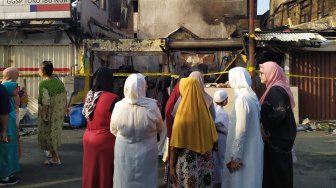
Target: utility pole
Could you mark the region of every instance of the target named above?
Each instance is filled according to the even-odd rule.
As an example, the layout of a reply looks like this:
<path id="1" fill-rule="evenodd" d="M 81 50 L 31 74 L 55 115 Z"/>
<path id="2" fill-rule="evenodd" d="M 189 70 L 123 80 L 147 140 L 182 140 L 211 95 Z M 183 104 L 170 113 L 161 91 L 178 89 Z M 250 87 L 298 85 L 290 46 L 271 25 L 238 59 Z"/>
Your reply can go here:
<path id="1" fill-rule="evenodd" d="M 254 90 L 256 89 L 255 85 L 255 55 L 254 57 L 255 51 L 255 46 L 254 42 L 255 30 L 254 20 L 255 14 L 255 0 L 249 0 L 249 41 L 249 47 L 248 49 L 249 55 L 247 68 L 251 76 L 252 80 L 252 89 Z"/>

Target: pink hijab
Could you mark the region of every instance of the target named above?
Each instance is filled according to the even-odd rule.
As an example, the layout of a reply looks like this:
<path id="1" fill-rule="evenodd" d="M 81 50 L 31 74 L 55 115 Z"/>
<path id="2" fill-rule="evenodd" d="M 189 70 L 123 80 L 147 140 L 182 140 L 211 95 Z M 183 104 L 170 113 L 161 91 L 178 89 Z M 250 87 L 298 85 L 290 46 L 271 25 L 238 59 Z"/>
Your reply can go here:
<path id="1" fill-rule="evenodd" d="M 289 97 L 292 109 L 293 107 L 294 109 L 295 104 L 293 95 L 290 89 L 290 87 L 288 81 L 285 76 L 283 69 L 276 63 L 271 61 L 269 61 L 259 65 L 261 71 L 261 69 L 262 69 L 267 81 L 266 86 L 267 88 L 260 100 L 261 105 L 264 101 L 267 94 L 273 85 L 274 86 L 279 86 L 283 88 L 287 93 Z"/>

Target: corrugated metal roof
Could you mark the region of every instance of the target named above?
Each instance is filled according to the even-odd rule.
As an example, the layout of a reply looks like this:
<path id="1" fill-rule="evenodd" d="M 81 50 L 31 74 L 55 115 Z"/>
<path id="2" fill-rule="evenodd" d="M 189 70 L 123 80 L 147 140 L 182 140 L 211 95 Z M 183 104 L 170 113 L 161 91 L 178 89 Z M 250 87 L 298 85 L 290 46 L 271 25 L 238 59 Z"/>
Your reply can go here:
<path id="1" fill-rule="evenodd" d="M 324 37 L 317 33 L 256 33 L 255 36 L 256 34 L 255 40 L 260 41 L 270 41 L 274 40 L 274 41 L 291 42 L 298 42 L 304 40 L 308 41 L 311 40 L 317 40 L 322 42 L 328 40 L 324 38 Z"/>

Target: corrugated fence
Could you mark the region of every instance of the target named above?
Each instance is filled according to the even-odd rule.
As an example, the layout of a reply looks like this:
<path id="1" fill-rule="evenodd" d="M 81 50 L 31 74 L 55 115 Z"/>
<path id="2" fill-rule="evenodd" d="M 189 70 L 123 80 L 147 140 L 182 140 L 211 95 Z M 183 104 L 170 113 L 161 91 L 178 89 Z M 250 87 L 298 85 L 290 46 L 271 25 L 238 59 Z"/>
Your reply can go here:
<path id="1" fill-rule="evenodd" d="M 0 46 L 0 71 L 2 71 L 4 67 L 8 67 L 11 63 L 20 70 L 20 74 L 23 75 L 35 74 L 38 73 L 40 63 L 45 60 L 49 60 L 53 62 L 54 66 L 54 73 L 71 73 L 71 67 L 73 67 L 74 62 L 74 51 L 71 45 L 15 45 L 11 46 Z M 26 79 L 28 95 L 32 96 L 37 99 L 38 93 L 38 84 L 41 78 L 34 76 L 24 76 L 20 77 L 18 81 L 21 86 L 23 85 L 23 80 Z"/>
<path id="2" fill-rule="evenodd" d="M 297 51 L 290 54 L 290 68 L 291 74 L 297 75 L 312 76 L 313 78 L 291 77 L 291 84 L 298 87 L 299 91 L 299 109 L 300 118 L 306 118 L 318 120 L 336 120 L 336 79 L 327 79 L 336 77 L 336 52 L 307 52 Z M 320 78 L 314 78 L 319 76 Z"/>

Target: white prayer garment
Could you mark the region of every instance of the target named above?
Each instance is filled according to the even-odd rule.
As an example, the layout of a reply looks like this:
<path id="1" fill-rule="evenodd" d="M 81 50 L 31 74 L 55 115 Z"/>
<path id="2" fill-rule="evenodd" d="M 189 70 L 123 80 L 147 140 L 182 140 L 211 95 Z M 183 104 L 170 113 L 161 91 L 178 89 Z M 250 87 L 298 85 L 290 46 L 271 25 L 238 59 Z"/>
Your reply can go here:
<path id="1" fill-rule="evenodd" d="M 225 164 L 222 188 L 262 188 L 263 166 L 263 143 L 260 130 L 260 125 L 259 121 L 260 115 L 260 105 L 256 95 L 250 87 L 252 82 L 250 77 L 246 69 L 241 67 L 237 67 L 229 70 L 229 82 L 235 93 L 235 99 L 234 106 L 229 118 L 229 126 L 225 157 Z M 242 161 L 241 168 L 231 174 L 226 166 L 232 159 Z"/>
<path id="2" fill-rule="evenodd" d="M 226 168 L 224 163 L 226 147 L 226 143 L 228 131 L 229 119 L 227 114 L 224 110 L 224 107 L 217 105 L 216 105 L 215 109 L 216 113 L 216 117 L 215 122 L 216 128 L 218 135 L 218 151 L 214 151 L 213 153 L 214 167 L 215 165 L 214 179 L 215 183 L 220 183 L 222 182 L 223 172 L 223 168 Z"/>
<path id="3" fill-rule="evenodd" d="M 143 75 L 139 74 L 131 74 L 126 80 L 124 88 L 124 92 L 125 98 L 120 101 L 116 104 L 111 117 L 110 128 L 111 132 L 116 136 L 115 148 L 114 153 L 115 153 L 113 185 L 114 188 L 137 187 L 145 187 L 152 188 L 157 187 L 158 173 L 158 157 L 157 134 L 161 132 L 162 126 L 162 117 L 156 100 L 145 97 L 146 89 L 146 82 Z"/>

